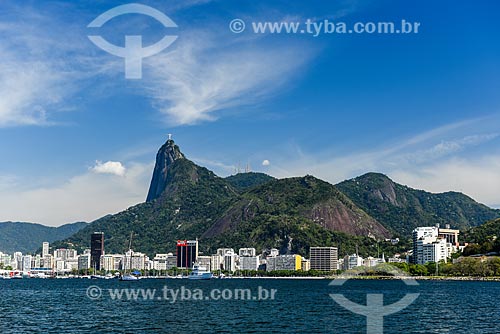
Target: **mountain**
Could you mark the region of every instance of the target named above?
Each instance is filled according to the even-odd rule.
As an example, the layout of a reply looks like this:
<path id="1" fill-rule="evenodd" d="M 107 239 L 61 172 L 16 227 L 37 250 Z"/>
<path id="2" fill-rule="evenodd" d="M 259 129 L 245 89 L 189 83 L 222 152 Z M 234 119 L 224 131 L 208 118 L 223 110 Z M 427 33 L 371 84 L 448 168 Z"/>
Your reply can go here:
<path id="1" fill-rule="evenodd" d="M 238 202 L 233 205 L 221 218 L 204 233 L 203 237 L 212 237 L 235 228 L 240 224 L 245 224 L 250 222 L 260 215 L 299 217 L 313 222 L 330 231 L 339 231 L 347 234 L 382 238 L 390 236 L 389 231 L 378 222 L 356 206 L 352 201 L 330 184 L 311 176 L 293 178 L 270 181 L 243 194 Z"/>
<path id="2" fill-rule="evenodd" d="M 500 217 L 500 210 L 492 209 L 475 201 L 462 193 L 450 192 L 435 194 L 420 190 L 413 189 L 396 183 L 383 174 L 370 173 L 338 184 L 335 186 L 346 195 L 358 206 L 389 229 L 407 237 L 415 227 L 424 225 L 431 226 L 437 224 L 449 224 L 454 228 L 464 230 L 473 226 L 477 226 L 489 220 Z"/>
<path id="3" fill-rule="evenodd" d="M 351 253 L 355 251 L 356 242 L 360 244 L 371 244 L 366 239 L 381 239 L 390 237 L 391 233 L 382 225 L 359 208 L 349 199 L 332 185 L 312 176 L 300 177 L 270 181 L 243 194 L 238 201 L 229 208 L 223 216 L 202 235 L 202 239 L 207 238 L 221 247 L 230 240 L 237 239 L 241 247 L 277 248 L 284 252 L 307 254 L 309 245 L 329 245 L 342 243 Z"/>
<path id="4" fill-rule="evenodd" d="M 93 222 L 91 225 L 65 240 L 65 244 L 80 249 L 88 248 L 90 244 L 90 234 L 95 231 L 104 231 L 106 252 L 115 252 L 122 253 L 126 250 L 131 233 L 133 233 L 132 248 L 150 254 L 172 251 L 177 239 L 194 238 L 198 237 L 236 200 L 238 193 L 229 183 L 204 167 L 200 167 L 184 157 L 173 140 L 168 140 L 158 151 L 156 164 L 146 202 L 132 207 L 118 214 L 106 216 Z"/>
<path id="5" fill-rule="evenodd" d="M 41 247 L 43 242 L 53 242 L 67 238 L 88 225 L 87 223 L 81 222 L 63 225 L 59 227 L 50 227 L 38 224 L 22 222 L 0 222 L 0 251 L 6 253 L 11 254 L 17 251 L 24 253 L 34 252 Z"/>
<path id="6" fill-rule="evenodd" d="M 464 249 L 463 254 L 467 256 L 478 254 L 485 254 L 493 252 L 500 252 L 500 218 L 488 222 L 479 226 L 471 228 L 463 233 L 463 239 L 467 242 L 471 243 Z"/>
<path id="7" fill-rule="evenodd" d="M 160 149 L 157 154 L 155 167 L 153 173 L 153 175 L 146 201 L 150 202 L 160 197 L 166 189 L 170 182 L 172 184 L 173 170 L 170 168 L 176 160 L 185 159 L 184 155 L 180 152 L 179 147 L 175 145 L 174 141 L 169 139 Z"/>
<path id="8" fill-rule="evenodd" d="M 266 183 L 276 179 L 264 173 L 251 172 L 246 173 L 239 173 L 225 178 L 234 188 L 241 192 L 244 192 L 250 189 L 255 187 Z"/>
<path id="9" fill-rule="evenodd" d="M 174 250 L 176 240 L 200 238 L 200 247 L 204 252 L 214 251 L 216 247 L 239 247 L 258 245 L 261 249 L 275 247 L 294 250 L 307 244 L 330 245 L 341 240 L 354 252 L 356 242 L 361 246 L 374 244 L 373 238 L 383 238 L 391 235 L 388 230 L 358 207 L 332 185 L 311 176 L 279 180 L 256 173 L 241 175 L 224 179 L 205 168 L 197 165 L 187 159 L 173 140 L 168 140 L 158 152 L 150 188 L 146 202 L 130 208 L 120 213 L 103 217 L 59 244 L 81 249 L 89 247 L 90 234 L 95 231 L 105 232 L 106 252 L 125 252 L 131 231 L 133 234 L 132 248 L 151 255 Z"/>

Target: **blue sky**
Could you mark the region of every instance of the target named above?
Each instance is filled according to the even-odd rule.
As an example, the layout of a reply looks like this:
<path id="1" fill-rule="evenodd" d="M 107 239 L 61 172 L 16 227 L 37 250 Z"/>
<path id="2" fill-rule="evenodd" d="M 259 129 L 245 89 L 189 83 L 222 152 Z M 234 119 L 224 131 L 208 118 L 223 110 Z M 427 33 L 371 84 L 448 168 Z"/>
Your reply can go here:
<path id="1" fill-rule="evenodd" d="M 334 183 L 371 171 L 384 172 L 397 182 L 434 192 L 461 191 L 486 204 L 500 208 L 500 98 L 498 92 L 500 73 L 500 24 L 496 16 L 500 8 L 496 1 L 217 1 L 203 0 L 179 1 L 141 1 L 169 16 L 179 28 L 166 28 L 149 16 L 130 14 L 114 18 L 98 30 L 86 26 L 100 14 L 127 1 L 23 1 L 1 1 L 0 10 L 0 221 L 31 221 L 53 226 L 80 220 L 91 221 L 103 215 L 118 212 L 145 199 L 157 150 L 171 132 L 186 156 L 224 176 L 234 173 L 235 166 L 250 164 L 253 170 L 281 177 L 311 174 Z M 352 23 L 359 22 L 414 21 L 420 23 L 419 34 L 322 34 L 316 37 L 306 34 L 256 34 L 251 31 L 251 22 L 304 22 L 308 20 Z M 124 60 L 98 49 L 86 36 L 97 32 L 112 43 L 123 46 L 125 35 L 142 35 L 145 46 L 154 44 L 166 34 L 177 34 L 177 41 L 161 52 L 143 60 L 143 79 L 130 81 L 124 77 Z M 229 23 L 236 18 L 246 21 L 246 30 L 238 35 L 230 31 Z"/>

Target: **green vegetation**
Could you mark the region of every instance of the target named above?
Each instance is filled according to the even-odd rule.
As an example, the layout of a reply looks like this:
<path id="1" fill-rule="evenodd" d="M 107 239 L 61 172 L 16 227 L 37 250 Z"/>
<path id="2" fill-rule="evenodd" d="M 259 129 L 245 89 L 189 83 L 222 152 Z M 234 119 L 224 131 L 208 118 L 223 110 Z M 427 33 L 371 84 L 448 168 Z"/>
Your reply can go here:
<path id="1" fill-rule="evenodd" d="M 414 276 L 431 276 L 438 275 L 436 276 L 469 277 L 491 277 L 500 276 L 500 257 L 491 257 L 486 259 L 467 257 L 462 257 L 455 263 L 448 263 L 440 262 L 436 270 L 436 263 L 432 262 L 428 263 L 425 265 L 421 265 L 402 263 L 390 263 L 393 265 Z"/>
<path id="2" fill-rule="evenodd" d="M 500 217 L 500 210 L 492 209 L 475 201 L 462 193 L 450 192 L 435 194 L 420 190 L 413 189 L 396 183 L 383 174 L 369 173 L 362 176 L 341 183 L 335 186 L 349 197 L 354 203 L 387 227 L 396 233 L 409 237 L 413 228 L 424 225 L 431 226 L 437 224 L 450 224 L 452 228 L 457 228 L 462 230 L 479 225 L 489 220 Z"/>
<path id="3" fill-rule="evenodd" d="M 481 254 L 500 253 L 500 219 L 496 219 L 488 222 L 484 224 L 466 231 L 463 234 L 463 239 L 467 242 L 472 243 L 464 249 L 463 254 L 466 256 Z"/>
<path id="4" fill-rule="evenodd" d="M 225 178 L 225 180 L 229 182 L 234 188 L 241 192 L 244 192 L 273 180 L 276 179 L 264 173 L 248 172 L 250 173 L 239 173 Z"/>
<path id="5" fill-rule="evenodd" d="M 6 253 L 20 252 L 25 253 L 35 252 L 45 241 L 50 242 L 67 238 L 88 225 L 87 223 L 80 222 L 71 224 L 67 224 L 59 227 L 50 227 L 32 223 L 14 222 L 2 222 L 0 225 L 0 251 Z"/>

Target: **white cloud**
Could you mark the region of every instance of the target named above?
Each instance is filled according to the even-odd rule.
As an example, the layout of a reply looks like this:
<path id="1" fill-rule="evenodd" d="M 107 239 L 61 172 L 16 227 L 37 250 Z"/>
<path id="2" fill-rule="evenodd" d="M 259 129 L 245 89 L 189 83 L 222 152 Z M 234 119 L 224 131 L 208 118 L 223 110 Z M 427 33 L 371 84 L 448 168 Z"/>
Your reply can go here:
<path id="1" fill-rule="evenodd" d="M 270 161 L 266 159 L 267 160 L 263 160 L 262 162 L 262 166 L 269 166 L 270 165 Z"/>
<path id="2" fill-rule="evenodd" d="M 86 25 L 74 18 L 68 23 L 66 16 L 59 16 L 55 9 L 49 4 L 41 8 L 36 8 L 12 3 L 2 3 L 2 11 L 12 13 L 0 25 L 0 97 L 0 127 L 7 127 L 33 125 L 54 125 L 53 117 L 55 113 L 72 109 L 70 97 L 85 86 L 83 82 L 96 73 L 102 72 L 109 68 L 109 64 L 97 56 L 90 54 L 94 51 L 90 46 L 85 35 L 82 31 Z M 64 26 L 64 33 L 60 30 Z"/>
<path id="3" fill-rule="evenodd" d="M 440 158 L 446 156 L 460 152 L 470 147 L 476 146 L 490 141 L 498 137 L 498 133 L 494 133 L 488 134 L 469 135 L 462 138 L 451 140 L 444 140 L 435 145 L 430 148 L 416 151 L 403 157 L 410 162 L 415 162 L 419 163 Z"/>
<path id="4" fill-rule="evenodd" d="M 427 190 L 433 192 L 438 192 L 455 191 L 462 192 L 481 202 L 491 206 L 498 207 L 500 204 L 500 172 L 500 155 L 493 156 L 484 156 L 478 159 L 470 160 L 456 157 L 436 163 L 429 164 L 418 169 L 410 170 L 403 170 L 397 169 L 390 172 L 395 181 L 414 187 Z"/>
<path id="5" fill-rule="evenodd" d="M 299 146 L 288 150 L 280 150 L 273 159 L 273 163 L 268 172 L 277 177 L 287 177 L 311 174 L 334 183 L 372 171 L 384 173 L 398 182 L 417 188 L 434 192 L 457 191 L 462 192 L 487 205 L 495 207 L 500 206 L 500 172 L 500 153 L 494 141 L 500 136 L 496 133 L 489 132 L 499 123 L 491 121 L 495 118 L 486 118 L 481 121 L 475 120 L 459 122 L 433 129 L 407 139 L 396 139 L 382 147 L 375 147 L 341 156 L 331 156 L 326 153 L 303 153 Z"/>
<path id="6" fill-rule="evenodd" d="M 148 94 L 153 98 L 155 107 L 170 121 L 178 125 L 195 124 L 204 121 L 212 121 L 218 118 L 218 111 L 258 102 L 290 81 L 291 76 L 296 75 L 299 68 L 311 58 L 312 50 L 296 45 L 280 46 L 276 45 L 252 44 L 245 40 L 226 45 L 221 37 L 216 38 L 199 31 L 190 34 L 184 33 L 174 50 L 152 57 L 147 60 L 151 67 L 147 75 L 153 78 L 146 82 Z"/>
<path id="7" fill-rule="evenodd" d="M 120 176 L 124 176 L 126 172 L 126 169 L 121 162 L 108 161 L 104 163 L 98 161 L 97 160 L 95 166 L 91 168 L 91 171 L 98 174 L 110 174 Z"/>
<path id="8" fill-rule="evenodd" d="M 27 190 L 18 190 L 14 187 L 8 191 L 0 192 L 0 202 L 2 206 L 0 213 L 0 221 L 8 221 L 6 220 L 36 222 L 52 226 L 57 226 L 65 223 L 77 221 L 92 221 L 105 215 L 119 212 L 131 206 L 145 201 L 153 164 L 143 164 L 131 163 L 123 177 L 115 178 L 90 171 L 84 174 L 73 177 L 65 183 L 48 187 L 43 187 Z"/>

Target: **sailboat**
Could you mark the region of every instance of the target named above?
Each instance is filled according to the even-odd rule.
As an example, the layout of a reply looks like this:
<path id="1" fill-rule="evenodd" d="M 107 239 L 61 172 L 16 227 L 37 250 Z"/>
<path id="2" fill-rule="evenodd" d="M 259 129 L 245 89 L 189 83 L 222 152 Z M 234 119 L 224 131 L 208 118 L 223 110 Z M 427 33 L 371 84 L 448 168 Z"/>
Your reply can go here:
<path id="1" fill-rule="evenodd" d="M 135 281 L 139 280 L 139 277 L 131 274 L 129 271 L 128 275 L 126 270 L 125 269 L 124 276 L 123 274 L 120 278 L 121 281 Z M 131 234 L 129 244 L 129 251 L 131 251 L 131 246 L 132 242 L 133 232 L 131 232 Z M 130 262 L 130 267 L 132 266 L 131 260 Z M 129 268 L 130 269 L 131 271 L 131 268 Z"/>

